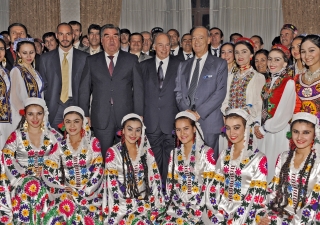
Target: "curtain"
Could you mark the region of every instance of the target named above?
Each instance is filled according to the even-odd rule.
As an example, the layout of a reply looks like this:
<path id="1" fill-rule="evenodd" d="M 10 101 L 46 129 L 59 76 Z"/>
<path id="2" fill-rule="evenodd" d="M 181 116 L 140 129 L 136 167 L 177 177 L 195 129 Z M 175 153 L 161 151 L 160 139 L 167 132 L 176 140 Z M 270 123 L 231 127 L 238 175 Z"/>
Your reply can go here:
<path id="1" fill-rule="evenodd" d="M 270 50 L 273 38 L 280 35 L 280 30 L 283 25 L 283 17 L 281 0 L 240 0 L 210 0 L 210 27 L 218 27 L 224 32 L 224 42 L 229 42 L 229 35 L 236 32 L 250 38 L 253 35 L 260 35 L 264 41 L 264 48 Z M 287 1 L 293 2 L 289 0 Z"/>
<path id="2" fill-rule="evenodd" d="M 73 1 L 67 0 L 60 0 L 61 21 L 62 22 L 76 21 L 81 22 L 80 19 L 80 0 L 71 0 Z"/>
<path id="3" fill-rule="evenodd" d="M 320 0 L 307 0 L 309 1 L 301 0 L 294 0 L 296 1 L 288 0 L 282 0 L 283 11 L 284 19 L 284 23 L 288 23 L 293 24 L 298 28 L 298 32 L 301 34 L 302 33 L 313 34 L 320 34 L 320 28 L 319 24 L 320 20 Z"/>
<path id="4" fill-rule="evenodd" d="M 181 1 L 177 0 L 122 0 L 122 7 L 120 25 L 121 28 L 128 28 L 132 32 L 150 31 L 154 27 L 162 27 L 166 33 L 166 31 L 171 28 L 175 28 L 180 32 L 180 36 L 185 33 L 189 32 L 192 26 L 191 5 L 191 0 L 185 0 Z"/>
<path id="5" fill-rule="evenodd" d="M 90 24 L 99 24 L 97 25 L 113 24 L 118 26 L 119 24 L 120 17 L 121 11 L 122 0 L 80 0 L 80 20 L 82 24 L 83 29 L 83 33 L 86 34 L 87 32 L 87 28 L 88 28 Z"/>
<path id="6" fill-rule="evenodd" d="M 48 1 L 40 0 L 10 0 L 10 14 L 9 18 L 10 24 L 17 22 L 24 24 L 27 28 L 30 35 L 35 38 L 42 38 L 43 33 L 50 31 L 55 31 L 57 26 L 60 22 L 60 0 L 52 0 Z"/>
<path id="7" fill-rule="evenodd" d="M 7 29 L 9 25 L 9 0 L 0 0 L 0 32 L 6 30 L 7 30 Z"/>

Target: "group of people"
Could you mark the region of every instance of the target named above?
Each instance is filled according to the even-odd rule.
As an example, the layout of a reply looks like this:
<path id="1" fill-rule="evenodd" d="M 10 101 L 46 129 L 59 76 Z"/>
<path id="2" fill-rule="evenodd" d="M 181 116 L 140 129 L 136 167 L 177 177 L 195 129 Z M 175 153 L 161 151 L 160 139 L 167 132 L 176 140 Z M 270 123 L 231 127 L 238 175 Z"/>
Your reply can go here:
<path id="1" fill-rule="evenodd" d="M 248 38 L 236 33 L 230 35 L 230 42 L 223 42 L 223 31 L 217 28 L 194 27 L 180 39 L 180 34 L 175 28 L 165 32 L 159 27 L 153 28 L 151 32 L 132 33 L 127 29 L 121 29 L 111 24 L 101 26 L 95 24 L 89 25 L 86 46 L 80 22 L 60 23 L 55 33 L 49 32 L 43 36 L 46 52 L 39 51 L 35 43 L 40 41 L 29 37 L 26 26 L 19 23 L 10 24 L 7 32 L 0 35 L 0 146 L 1 151 L 0 202 L 0 224 L 165 224 L 320 224 L 320 173 L 319 169 L 320 157 L 319 90 L 320 74 L 320 35 L 299 35 L 296 26 L 285 23 L 280 32 L 280 43 L 274 43 L 270 51 L 263 49 L 263 39 L 257 35 Z"/>

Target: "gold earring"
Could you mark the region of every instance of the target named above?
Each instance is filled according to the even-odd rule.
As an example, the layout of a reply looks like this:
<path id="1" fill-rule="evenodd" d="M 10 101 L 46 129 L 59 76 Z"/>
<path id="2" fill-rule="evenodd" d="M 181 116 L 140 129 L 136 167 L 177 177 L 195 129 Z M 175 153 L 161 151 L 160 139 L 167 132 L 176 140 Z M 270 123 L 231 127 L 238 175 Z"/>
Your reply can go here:
<path id="1" fill-rule="evenodd" d="M 26 120 L 23 125 L 25 133 L 26 131 L 27 133 L 28 127 L 28 122 Z"/>
<path id="2" fill-rule="evenodd" d="M 41 130 L 44 131 L 44 122 L 42 122 L 41 126 Z"/>
<path id="3" fill-rule="evenodd" d="M 4 57 L 2 61 L 2 67 L 5 68 L 6 66 L 6 58 Z"/>
<path id="4" fill-rule="evenodd" d="M 20 64 L 22 64 L 22 59 L 20 57 L 18 60 L 19 65 Z"/>

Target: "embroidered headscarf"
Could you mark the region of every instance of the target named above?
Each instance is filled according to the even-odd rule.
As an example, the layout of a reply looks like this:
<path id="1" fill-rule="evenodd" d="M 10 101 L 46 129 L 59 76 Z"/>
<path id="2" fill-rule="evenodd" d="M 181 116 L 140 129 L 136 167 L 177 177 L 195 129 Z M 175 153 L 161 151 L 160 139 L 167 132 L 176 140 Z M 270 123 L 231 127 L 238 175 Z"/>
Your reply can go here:
<path id="1" fill-rule="evenodd" d="M 26 107 L 30 105 L 38 105 L 42 107 L 44 111 L 44 116 L 43 120 L 45 132 L 46 130 L 47 132 L 48 128 L 51 128 L 48 118 L 49 112 L 45 102 L 43 99 L 35 97 L 30 97 L 25 100 L 24 105 Z"/>

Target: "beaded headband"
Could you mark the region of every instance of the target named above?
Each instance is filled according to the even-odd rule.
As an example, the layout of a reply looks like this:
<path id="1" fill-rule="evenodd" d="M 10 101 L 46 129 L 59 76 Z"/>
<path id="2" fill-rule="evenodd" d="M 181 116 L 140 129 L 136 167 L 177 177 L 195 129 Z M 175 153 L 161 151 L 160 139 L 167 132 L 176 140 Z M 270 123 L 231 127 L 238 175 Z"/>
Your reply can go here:
<path id="1" fill-rule="evenodd" d="M 287 57 L 289 59 L 291 55 L 290 52 L 290 50 L 285 46 L 281 44 L 276 44 L 270 49 L 278 49 L 282 51 Z"/>
<path id="2" fill-rule="evenodd" d="M 253 48 L 255 46 L 254 42 L 249 38 L 243 37 L 241 37 L 235 40 L 235 44 L 238 42 L 243 41 L 249 43 Z"/>
<path id="3" fill-rule="evenodd" d="M 18 39 L 14 41 L 14 43 L 13 50 L 16 51 L 18 43 L 20 42 L 27 41 L 25 42 L 30 42 L 34 43 L 34 39 L 32 38 L 18 38 Z"/>

